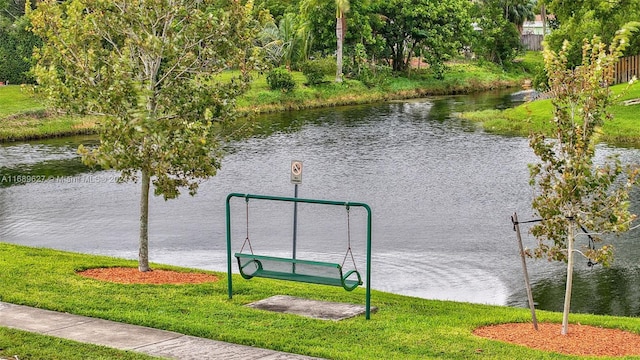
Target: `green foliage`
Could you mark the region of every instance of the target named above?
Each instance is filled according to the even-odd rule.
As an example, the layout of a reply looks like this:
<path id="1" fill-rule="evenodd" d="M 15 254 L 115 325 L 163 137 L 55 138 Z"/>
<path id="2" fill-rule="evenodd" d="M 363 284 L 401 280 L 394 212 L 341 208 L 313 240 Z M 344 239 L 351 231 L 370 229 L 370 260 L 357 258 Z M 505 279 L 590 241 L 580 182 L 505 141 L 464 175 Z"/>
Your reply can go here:
<path id="1" fill-rule="evenodd" d="M 299 12 L 300 19 L 308 28 L 313 37 L 313 41 L 310 50 L 313 54 L 317 52 L 324 56 L 331 56 L 335 54 L 337 41 L 336 36 L 336 0 L 301 0 Z M 370 22 L 373 16 L 369 5 L 370 1 L 350 1 L 348 13 L 344 14 L 346 25 L 346 30 L 343 41 L 346 54 L 350 53 L 352 48 L 358 43 L 371 44 L 374 42 L 372 37 L 373 35 Z"/>
<path id="2" fill-rule="evenodd" d="M 197 183 L 189 179 L 215 175 L 217 161 L 212 162 L 209 155 L 217 151 L 216 123 L 234 118 L 232 99 L 246 89 L 244 77 L 235 82 L 221 83 L 215 77 L 225 66 L 244 54 L 249 37 L 244 32 L 242 18 L 236 18 L 231 24 L 231 12 L 206 13 L 201 7 L 158 0 L 143 0 L 133 3 L 111 3 L 98 0 L 85 4 L 75 1 L 65 3 L 43 2 L 31 15 L 34 31 L 45 39 L 35 70 L 41 86 L 54 107 L 77 113 L 95 113 L 107 116 L 101 136 L 101 147 L 84 155 L 88 160 L 93 159 L 104 167 L 122 170 L 124 180 L 135 180 L 137 170 L 145 169 L 155 178 L 156 192 L 170 198 L 177 197 L 179 187 L 187 186 L 192 193 L 197 189 Z M 166 31 L 157 34 L 152 27 L 156 21 L 165 21 Z M 228 38 L 211 37 L 209 33 L 228 33 Z M 240 16 L 243 9 L 236 10 Z"/>
<path id="3" fill-rule="evenodd" d="M 29 72 L 31 65 L 31 58 L 34 47 L 38 46 L 42 43 L 39 38 L 30 32 L 26 30 L 26 21 L 22 16 L 13 22 L 10 22 L 0 16 L 0 81 L 12 84 L 22 84 L 33 83 L 34 79 Z"/>
<path id="4" fill-rule="evenodd" d="M 550 89 L 549 88 L 549 78 L 547 74 L 546 69 L 542 68 L 540 68 L 535 74 L 532 80 L 532 87 L 536 90 L 541 92 L 545 92 Z"/>
<path id="5" fill-rule="evenodd" d="M 365 47 L 362 43 L 355 46 L 355 52 L 353 58 L 353 64 L 351 64 L 351 72 L 350 76 L 360 81 L 369 88 L 378 87 L 383 88 L 391 79 L 393 77 L 392 70 L 389 66 L 382 65 L 378 65 L 368 60 Z"/>
<path id="6" fill-rule="evenodd" d="M 580 1 L 548 0 L 547 5 L 548 13 L 554 14 L 558 27 L 545 39 L 553 51 L 560 52 L 565 39 L 575 44 L 580 43 L 585 39 L 590 39 L 595 35 L 600 36 L 605 43 L 611 43 L 615 37 L 618 29 L 628 22 L 640 20 L 640 1 L 632 1 L 584 0 Z M 622 55 L 634 55 L 640 53 L 640 36 L 629 37 L 629 44 Z M 582 55 L 579 46 L 568 51 L 567 56 L 569 66 L 576 66 L 580 64 Z"/>
<path id="7" fill-rule="evenodd" d="M 270 14 L 274 17 L 276 23 L 280 21 L 286 13 L 293 13 L 297 11 L 299 0 L 255 0 L 254 3 L 254 10 L 257 11 L 264 10 L 268 10 Z"/>
<path id="8" fill-rule="evenodd" d="M 502 0 L 489 0 L 474 5 L 474 15 L 477 25 L 481 29 L 474 33 L 472 50 L 479 56 L 487 60 L 501 65 L 506 66 L 512 62 L 518 54 L 522 47 L 520 39 L 520 35 L 515 25 L 503 16 Z"/>
<path id="9" fill-rule="evenodd" d="M 270 70 L 268 73 L 266 79 L 270 89 L 273 90 L 280 90 L 284 92 L 288 92 L 294 89 L 296 84 L 290 72 L 286 68 L 281 67 Z"/>
<path id="10" fill-rule="evenodd" d="M 566 251 L 568 228 L 580 226 L 598 233 L 625 231 L 634 217 L 628 210 L 628 191 L 635 181 L 636 173 L 627 170 L 627 185 L 616 188 L 616 180 L 626 172 L 617 158 L 601 166 L 594 166 L 593 159 L 599 130 L 612 116 L 608 108 L 616 101 L 607 85 L 611 80 L 611 69 L 626 46 L 630 31 L 627 27 L 619 34 L 609 51 L 597 37 L 583 45 L 582 65 L 572 70 L 568 63 L 567 52 L 569 45 L 567 41 L 560 54 L 545 49 L 545 61 L 554 110 L 553 123 L 554 141 L 547 141 L 544 133 L 531 136 L 531 146 L 541 162 L 531 166 L 531 182 L 540 192 L 533 202 L 533 208 L 545 221 L 533 227 L 532 232 L 540 241 L 538 249 L 532 254 L 538 257 L 544 256 L 554 260 L 566 260 L 568 255 Z M 609 263 L 609 246 L 607 251 L 588 250 L 586 255 L 597 262 Z M 546 245 L 545 240 L 549 240 L 552 245 Z M 596 241 L 601 239 L 597 236 L 593 236 Z"/>
<path id="11" fill-rule="evenodd" d="M 503 12 L 503 18 L 517 27 L 519 35 L 522 31 L 522 27 L 525 21 L 533 21 L 535 18 L 534 9 L 538 0 L 484 0 L 485 3 L 497 1 Z"/>
<path id="12" fill-rule="evenodd" d="M 412 57 L 419 51 L 429 64 L 437 68 L 447 60 L 461 51 L 464 45 L 468 45 L 468 38 L 471 32 L 471 21 L 469 13 L 471 3 L 466 0 L 458 0 L 442 2 L 423 0 L 416 1 L 400 0 L 377 0 L 373 6 L 373 12 L 385 20 L 377 23 L 374 31 L 385 39 L 386 49 L 386 57 L 392 60 L 393 71 L 404 71 L 408 69 Z M 442 75 L 437 70 L 435 74 Z"/>
<path id="13" fill-rule="evenodd" d="M 148 241 L 147 235 L 149 182 L 153 185 L 154 193 L 168 199 L 176 198 L 184 187 L 192 195 L 196 193 L 200 181 L 216 174 L 221 158 L 219 131 L 221 124 L 236 119 L 235 98 L 248 89 L 248 72 L 242 71 L 235 80 L 222 79 L 217 75 L 232 64 L 244 70 L 253 70 L 253 45 L 255 24 L 249 16 L 251 8 L 232 1 L 228 8 L 213 7 L 217 1 L 155 0 L 116 1 L 97 0 L 60 2 L 49 0 L 38 3 L 37 9 L 28 13 L 34 32 L 45 42 L 37 54 L 37 64 L 34 71 L 40 85 L 38 89 L 49 99 L 51 107 L 72 113 L 101 115 L 100 144 L 96 149 L 79 148 L 86 163 L 119 170 L 123 181 L 142 180 L 140 238 L 141 270 L 146 271 L 148 259 L 143 259 Z"/>
<path id="14" fill-rule="evenodd" d="M 301 66 L 300 69 L 305 76 L 307 80 L 307 85 L 316 85 L 324 82 L 327 75 L 335 74 L 336 70 L 336 64 L 334 59 L 326 57 L 328 58 L 323 58 L 305 61 Z"/>

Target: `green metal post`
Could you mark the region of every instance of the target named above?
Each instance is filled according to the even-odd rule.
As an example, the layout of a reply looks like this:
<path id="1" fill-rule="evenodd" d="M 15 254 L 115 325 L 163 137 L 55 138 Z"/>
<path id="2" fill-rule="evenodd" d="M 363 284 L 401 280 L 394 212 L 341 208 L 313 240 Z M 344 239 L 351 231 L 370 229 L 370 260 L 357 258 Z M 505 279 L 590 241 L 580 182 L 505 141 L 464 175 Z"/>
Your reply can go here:
<path id="1" fill-rule="evenodd" d="M 232 276 L 231 253 L 231 228 L 230 205 L 230 200 L 233 194 L 228 194 L 226 201 L 226 231 L 227 253 L 227 260 L 228 294 L 228 298 L 232 300 Z"/>
<path id="2" fill-rule="evenodd" d="M 363 203 L 363 207 L 367 210 L 367 256 L 366 261 L 367 273 L 365 302 L 366 302 L 365 318 L 370 320 L 370 307 L 371 285 L 371 255 L 372 221 L 372 214 L 371 210 L 369 206 Z"/>

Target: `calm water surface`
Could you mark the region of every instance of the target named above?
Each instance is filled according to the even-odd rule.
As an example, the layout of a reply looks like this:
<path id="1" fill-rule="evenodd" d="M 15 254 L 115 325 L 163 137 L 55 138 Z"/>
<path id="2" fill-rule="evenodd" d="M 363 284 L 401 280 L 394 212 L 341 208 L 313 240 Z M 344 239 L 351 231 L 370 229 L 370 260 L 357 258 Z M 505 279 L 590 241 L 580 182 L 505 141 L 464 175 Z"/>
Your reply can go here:
<path id="1" fill-rule="evenodd" d="M 293 196 L 289 167 L 292 160 L 304 161 L 299 197 L 364 202 L 373 208 L 373 241 L 372 284 L 375 289 L 418 297 L 526 307 L 521 266 L 510 217 L 516 210 L 521 220 L 530 219 L 532 191 L 528 185 L 528 163 L 535 161 L 526 139 L 485 134 L 473 124 L 455 118 L 452 113 L 465 110 L 511 106 L 509 94 L 495 93 L 472 96 L 448 97 L 271 115 L 265 135 L 231 144 L 219 175 L 201 184 L 197 197 L 185 195 L 172 202 L 153 197 L 150 212 L 150 237 L 151 261 L 219 271 L 226 271 L 225 226 L 225 197 L 232 192 Z M 31 143 L 10 144 L 0 147 L 0 226 L 0 241 L 135 259 L 137 255 L 139 185 L 114 183 L 118 174 L 108 171 L 91 172 L 81 165 L 75 152 L 78 144 L 95 142 L 94 138 L 71 138 Z M 638 231 L 612 240 L 617 248 L 617 260 L 612 269 L 588 268 L 585 261 L 578 261 L 572 311 L 640 316 Z M 357 207 L 350 211 L 348 233 L 346 209 L 340 207 L 300 204 L 298 220 L 298 258 L 342 262 L 350 235 L 359 270 L 365 270 L 365 212 Z M 291 256 L 292 204 L 254 200 L 249 202 L 249 235 L 256 254 Z M 528 261 L 539 309 L 561 310 L 564 288 L 564 266 L 540 261 Z M 239 250 L 246 235 L 246 206 L 241 198 L 232 200 L 233 251 Z M 619 151 L 626 162 L 640 161 L 639 150 L 599 146 L 598 157 Z M 526 246 L 534 246 L 532 237 L 525 236 Z M 640 203 L 634 193 L 634 209 Z"/>

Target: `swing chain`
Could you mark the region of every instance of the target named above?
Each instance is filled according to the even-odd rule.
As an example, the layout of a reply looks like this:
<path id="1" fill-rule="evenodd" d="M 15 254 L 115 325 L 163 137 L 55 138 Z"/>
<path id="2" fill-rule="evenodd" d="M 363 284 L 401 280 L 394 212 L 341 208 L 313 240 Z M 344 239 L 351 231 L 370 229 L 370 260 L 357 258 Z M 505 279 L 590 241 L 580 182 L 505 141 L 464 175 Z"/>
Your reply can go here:
<path id="1" fill-rule="evenodd" d="M 246 206 L 246 237 L 241 248 L 240 253 L 242 253 L 245 246 L 246 245 L 248 244 L 250 250 L 252 255 L 254 254 L 249 236 L 249 197 L 245 198 Z"/>
<path id="2" fill-rule="evenodd" d="M 341 267 L 344 267 L 344 265 L 348 256 L 349 255 L 350 255 L 353 265 L 355 271 L 358 271 L 356 265 L 355 259 L 352 250 L 351 245 L 351 241 L 350 220 L 350 208 L 348 204 L 346 205 L 347 217 L 347 229 L 348 247 L 342 262 Z"/>

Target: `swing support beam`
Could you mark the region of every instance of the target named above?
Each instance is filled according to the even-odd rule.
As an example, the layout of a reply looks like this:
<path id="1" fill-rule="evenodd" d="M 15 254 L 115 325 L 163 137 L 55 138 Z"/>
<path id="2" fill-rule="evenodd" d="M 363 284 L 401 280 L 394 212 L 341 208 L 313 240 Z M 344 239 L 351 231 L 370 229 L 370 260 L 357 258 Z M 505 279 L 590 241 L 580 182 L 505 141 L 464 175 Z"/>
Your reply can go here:
<path id="1" fill-rule="evenodd" d="M 366 319 L 370 319 L 371 269 L 371 249 L 372 227 L 372 212 L 370 206 L 364 203 L 326 200 L 284 197 L 252 194 L 230 193 L 226 199 L 226 225 L 227 259 L 227 272 L 228 296 L 231 300 L 233 294 L 232 273 L 231 233 L 230 200 L 235 197 L 239 198 L 243 198 L 247 201 L 250 199 L 255 199 L 277 201 L 299 203 L 321 204 L 326 205 L 353 207 L 363 207 L 367 212 L 367 240 L 366 261 L 365 302 L 365 315 Z"/>

